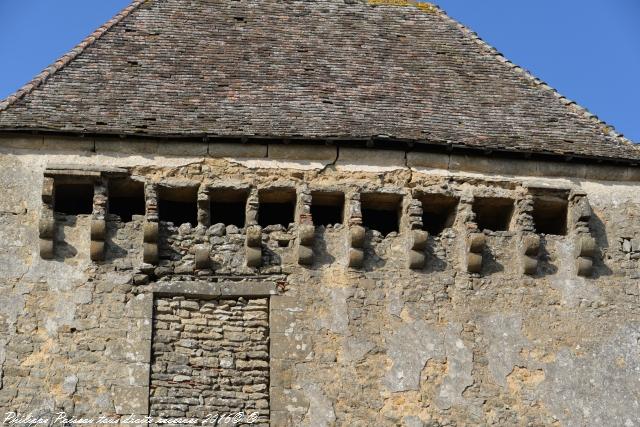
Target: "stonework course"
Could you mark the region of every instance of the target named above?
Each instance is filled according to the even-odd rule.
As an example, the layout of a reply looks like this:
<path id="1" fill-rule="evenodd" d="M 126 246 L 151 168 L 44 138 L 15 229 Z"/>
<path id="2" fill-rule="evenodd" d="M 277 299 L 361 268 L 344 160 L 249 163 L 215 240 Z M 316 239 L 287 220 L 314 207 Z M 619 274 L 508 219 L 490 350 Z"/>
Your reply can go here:
<path id="1" fill-rule="evenodd" d="M 153 416 L 198 418 L 204 419 L 211 414 L 257 413 L 255 426 L 268 422 L 269 354 L 268 299 L 197 300 L 180 297 L 155 298 L 154 305 L 149 414 Z"/>
<path id="2" fill-rule="evenodd" d="M 0 105 L 0 418 L 9 412 L 32 417 L 106 417 L 123 422 L 131 417 L 212 419 L 216 414 L 257 413 L 256 426 L 638 426 L 640 418 L 640 174 L 638 149 L 611 128 L 508 61 L 435 7 L 402 0 L 230 1 L 139 0 Z"/>

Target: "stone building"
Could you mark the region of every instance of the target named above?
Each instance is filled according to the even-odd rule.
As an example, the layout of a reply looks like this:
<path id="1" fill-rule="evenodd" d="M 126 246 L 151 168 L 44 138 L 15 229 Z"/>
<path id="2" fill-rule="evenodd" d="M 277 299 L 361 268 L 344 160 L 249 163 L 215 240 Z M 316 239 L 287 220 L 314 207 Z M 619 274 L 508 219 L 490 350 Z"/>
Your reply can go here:
<path id="1" fill-rule="evenodd" d="M 61 411 L 77 417 L 143 416 L 205 419 L 208 414 L 256 413 L 256 425 L 289 426 L 597 425 L 636 426 L 640 425 L 640 168 L 640 150 L 603 122 L 512 63 L 433 5 L 402 0 L 233 1 L 213 0 L 137 0 L 0 105 L 0 409 L 45 418 Z"/>

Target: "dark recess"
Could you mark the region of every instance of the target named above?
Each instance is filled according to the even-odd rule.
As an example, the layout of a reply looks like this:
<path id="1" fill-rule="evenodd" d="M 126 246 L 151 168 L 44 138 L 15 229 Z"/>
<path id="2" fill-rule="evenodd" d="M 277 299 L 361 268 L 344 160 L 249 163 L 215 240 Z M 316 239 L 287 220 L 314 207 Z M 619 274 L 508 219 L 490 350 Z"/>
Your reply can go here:
<path id="1" fill-rule="evenodd" d="M 109 182 L 109 214 L 118 215 L 123 222 L 130 222 L 133 215 L 145 215 L 145 205 L 144 184 L 140 182 L 128 180 L 115 180 Z"/>
<path id="2" fill-rule="evenodd" d="M 567 200 L 557 197 L 535 197 L 533 215 L 534 225 L 537 233 L 552 235 L 566 235 L 567 229 L 567 220 L 568 204 Z"/>
<path id="3" fill-rule="evenodd" d="M 159 192 L 159 221 L 172 222 L 174 226 L 179 226 L 185 223 L 189 223 L 193 226 L 197 225 L 197 187 L 186 187 L 182 188 L 161 188 Z"/>
<path id="4" fill-rule="evenodd" d="M 90 183 L 68 183 L 61 184 L 55 183 L 55 197 L 54 206 L 56 212 L 68 215 L 74 215 L 91 214 L 93 210 L 93 204 L 94 186 Z"/>
<path id="5" fill-rule="evenodd" d="M 291 189 L 282 189 L 278 190 L 268 190 L 259 192 L 259 202 L 258 221 L 260 226 L 265 227 L 279 224 L 286 228 L 289 224 L 294 222 L 296 195 L 295 190 Z"/>
<path id="6" fill-rule="evenodd" d="M 325 226 L 330 225 L 339 224 L 343 223 L 344 200 L 344 194 L 336 192 L 314 192 L 312 195 L 312 199 L 311 212 L 314 226 Z"/>
<path id="7" fill-rule="evenodd" d="M 371 193 L 361 195 L 361 206 L 363 225 L 367 228 L 378 231 L 385 236 L 390 233 L 399 231 L 399 222 L 402 198 L 400 195 L 388 194 Z"/>
<path id="8" fill-rule="evenodd" d="M 458 199 L 454 197 L 440 194 L 425 194 L 420 198 L 422 203 L 423 211 L 422 222 L 423 220 L 423 229 L 429 232 L 430 235 L 439 235 L 443 230 L 452 226 L 455 220 Z"/>
<path id="9" fill-rule="evenodd" d="M 506 231 L 509 229 L 514 207 L 514 200 L 506 198 L 491 197 L 481 198 L 474 199 L 473 210 L 476 215 L 476 222 L 480 230 L 501 231 Z"/>
<path id="10" fill-rule="evenodd" d="M 240 228 L 245 227 L 246 216 L 247 192 L 234 190 L 213 190 L 210 194 L 210 221 L 211 225 L 221 223 L 227 225 L 234 225 Z"/>

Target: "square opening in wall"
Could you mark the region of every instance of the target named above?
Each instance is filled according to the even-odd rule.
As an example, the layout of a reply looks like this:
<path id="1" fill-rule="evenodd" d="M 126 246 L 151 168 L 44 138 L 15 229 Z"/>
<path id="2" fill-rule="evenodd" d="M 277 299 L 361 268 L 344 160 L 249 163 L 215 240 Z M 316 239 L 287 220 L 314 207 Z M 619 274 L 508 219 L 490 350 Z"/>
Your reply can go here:
<path id="1" fill-rule="evenodd" d="M 129 223 L 132 219 L 133 215 L 145 215 L 145 204 L 144 183 L 127 179 L 117 179 L 109 182 L 109 201 L 108 205 L 110 214 L 119 216 L 121 221 Z"/>
<path id="2" fill-rule="evenodd" d="M 60 183 L 54 182 L 55 191 L 54 210 L 59 213 L 67 215 L 74 215 L 91 214 L 93 210 L 94 187 L 93 183 Z"/>
<path id="3" fill-rule="evenodd" d="M 343 193 L 337 192 L 312 192 L 312 199 L 311 212 L 314 226 L 325 226 L 329 225 L 340 224 L 343 222 L 344 203 L 345 198 Z"/>
<path id="4" fill-rule="evenodd" d="M 261 190 L 259 193 L 259 202 L 258 221 L 260 226 L 265 227 L 279 224 L 286 228 L 294 222 L 296 199 L 296 193 L 294 189 L 284 189 L 275 189 Z"/>
<path id="5" fill-rule="evenodd" d="M 189 222 L 193 227 L 197 226 L 197 187 L 177 187 L 179 188 L 160 187 L 158 195 L 159 201 L 158 210 L 159 208 L 159 217 L 160 221 L 171 222 L 176 227 Z"/>
<path id="6" fill-rule="evenodd" d="M 210 191 L 210 221 L 211 225 L 221 223 L 227 225 L 234 225 L 240 228 L 245 227 L 246 215 L 246 209 L 248 194 L 248 190 L 227 189 L 221 188 L 219 189 L 214 189 Z"/>
<path id="7" fill-rule="evenodd" d="M 567 225 L 568 201 L 560 197 L 548 196 L 538 196 L 534 198 L 534 209 L 532 214 L 535 228 L 537 233 L 552 235 L 566 235 Z"/>
<path id="8" fill-rule="evenodd" d="M 480 230 L 501 231 L 505 231 L 509 230 L 514 208 L 514 200 L 509 198 L 489 197 L 478 197 L 474 199 L 473 210 L 476 216 L 476 222 Z"/>
<path id="9" fill-rule="evenodd" d="M 385 236 L 390 233 L 399 231 L 399 225 L 401 208 L 402 196 L 395 194 L 373 193 L 366 193 L 361 195 L 361 207 L 363 223 L 364 227 L 378 231 Z"/>
<path id="10" fill-rule="evenodd" d="M 458 198 L 441 194 L 424 194 L 419 198 L 422 203 L 423 213 L 422 217 L 423 225 L 423 229 L 427 231 L 432 235 L 439 235 L 444 229 L 452 227 L 455 221 Z"/>

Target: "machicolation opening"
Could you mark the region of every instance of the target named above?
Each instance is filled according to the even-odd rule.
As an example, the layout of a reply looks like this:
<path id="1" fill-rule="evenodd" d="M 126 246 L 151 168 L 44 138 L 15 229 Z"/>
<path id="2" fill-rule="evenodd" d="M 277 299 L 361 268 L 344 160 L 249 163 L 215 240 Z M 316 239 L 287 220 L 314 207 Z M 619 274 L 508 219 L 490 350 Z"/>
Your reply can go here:
<path id="1" fill-rule="evenodd" d="M 473 210 L 476 216 L 476 222 L 480 230 L 501 231 L 508 231 L 509 229 L 514 209 L 514 200 L 506 198 L 494 197 L 478 197 L 474 199 Z"/>
<path id="2" fill-rule="evenodd" d="M 181 187 L 175 188 L 171 187 L 161 187 L 158 193 L 159 203 L 158 201 L 159 217 L 160 221 L 172 222 L 174 226 L 179 226 L 185 223 L 189 223 L 193 226 L 197 226 L 197 187 Z"/>
<path id="3" fill-rule="evenodd" d="M 423 229 L 427 231 L 432 235 L 439 235 L 445 229 L 453 226 L 455 219 L 458 202 L 458 198 L 441 194 L 425 194 L 419 197 L 422 204 L 423 212 L 422 218 L 423 224 Z"/>
<path id="4" fill-rule="evenodd" d="M 294 222 L 296 199 L 296 193 L 294 189 L 282 188 L 278 189 L 261 190 L 259 193 L 259 200 L 258 221 L 260 226 L 265 227 L 279 224 L 286 228 Z"/>
<path id="5" fill-rule="evenodd" d="M 108 210 L 110 214 L 116 215 L 120 217 L 121 221 L 126 222 L 132 221 L 133 215 L 145 215 L 145 204 L 144 183 L 126 179 L 117 179 L 109 182 Z"/>
<path id="6" fill-rule="evenodd" d="M 311 212 L 314 226 L 324 226 L 338 224 L 343 223 L 344 205 L 345 198 L 344 193 L 336 192 L 322 192 L 312 192 L 312 197 Z"/>
<path id="7" fill-rule="evenodd" d="M 245 226 L 248 191 L 244 190 L 226 189 L 214 189 L 209 192 L 210 198 L 210 224 L 216 224 L 221 223 L 227 225 L 233 225 L 242 228 Z"/>
<path id="8" fill-rule="evenodd" d="M 369 193 L 365 193 L 361 195 L 361 204 L 362 218 L 364 227 L 378 231 L 385 236 L 390 233 L 399 231 L 399 223 L 400 217 L 402 196 L 395 194 Z"/>
<path id="9" fill-rule="evenodd" d="M 538 196 L 534 198 L 533 214 L 532 212 L 536 233 L 552 235 L 566 235 L 567 229 L 568 202 L 565 198 L 553 196 Z"/>
<path id="10" fill-rule="evenodd" d="M 62 183 L 54 182 L 55 194 L 54 206 L 55 212 L 67 215 L 76 215 L 91 214 L 93 210 L 93 205 L 94 187 L 92 183 Z"/>

